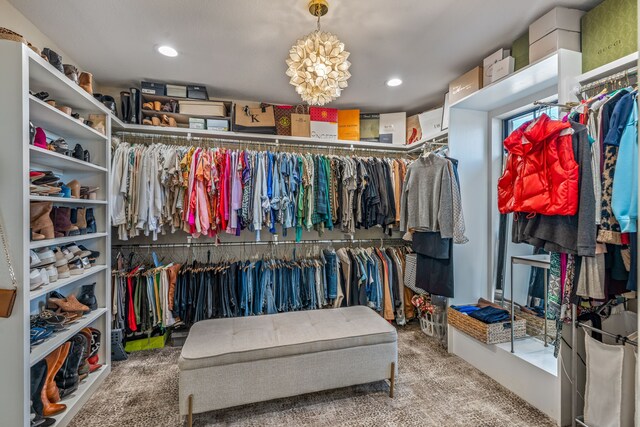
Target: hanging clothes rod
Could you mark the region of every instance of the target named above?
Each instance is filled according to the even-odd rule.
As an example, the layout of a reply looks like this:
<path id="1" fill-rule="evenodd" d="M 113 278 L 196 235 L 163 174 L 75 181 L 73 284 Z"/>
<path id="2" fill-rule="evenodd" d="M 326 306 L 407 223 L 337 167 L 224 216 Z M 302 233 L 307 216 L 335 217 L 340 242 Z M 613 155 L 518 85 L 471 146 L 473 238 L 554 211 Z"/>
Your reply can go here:
<path id="1" fill-rule="evenodd" d="M 547 102 L 539 101 L 535 101 L 533 105 L 540 106 L 553 107 L 557 107 L 563 110 L 570 110 L 575 107 L 579 105 L 580 104 L 576 102 L 576 103 L 572 102 L 565 104 L 560 104 Z"/>
<path id="2" fill-rule="evenodd" d="M 575 326 L 579 326 L 583 328 L 588 329 L 597 333 L 616 339 L 616 342 L 621 342 L 624 344 L 629 344 L 637 347 L 638 345 L 637 341 L 630 340 L 627 338 L 620 335 L 613 334 L 591 326 L 578 321 Z"/>
<path id="3" fill-rule="evenodd" d="M 287 141 L 273 140 L 262 140 L 258 134 L 255 140 L 249 139 L 244 140 L 242 139 L 206 137 L 167 135 L 158 135 L 149 133 L 145 133 L 122 131 L 115 133 L 122 138 L 124 142 L 132 142 L 127 139 L 147 139 L 151 141 L 134 141 L 134 143 L 162 143 L 163 140 L 171 140 L 179 143 L 182 145 L 197 145 L 201 144 L 218 145 L 222 144 L 241 145 L 249 146 L 250 145 L 280 147 L 284 146 L 291 147 L 295 147 L 298 151 L 304 148 L 332 151 L 333 150 L 378 152 L 383 153 L 406 154 L 408 150 L 402 146 L 402 148 L 391 148 L 386 149 L 376 148 L 366 146 L 358 147 L 358 143 L 348 145 L 336 143 L 324 145 L 311 144 L 301 141 L 299 143 Z"/>
<path id="4" fill-rule="evenodd" d="M 628 79 L 630 76 L 637 75 L 638 67 L 632 67 L 624 71 L 619 72 L 607 77 L 602 78 L 584 85 L 580 85 L 578 91 L 577 89 L 576 94 L 582 94 L 592 89 L 607 85 L 609 83 L 619 81 L 624 79 Z"/>
<path id="5" fill-rule="evenodd" d="M 383 246 L 389 245 L 406 244 L 410 244 L 400 238 L 394 238 L 382 239 L 351 239 L 329 240 L 304 240 L 297 242 L 295 240 L 279 241 L 241 242 L 194 243 L 189 242 L 184 243 L 129 244 L 117 245 L 113 245 L 112 249 L 122 249 L 126 248 L 137 249 L 172 248 L 212 247 L 226 246 L 264 246 L 271 245 L 275 246 L 282 245 L 311 245 L 334 244 L 350 244 L 379 243 Z"/>
<path id="6" fill-rule="evenodd" d="M 442 136 L 444 137 L 437 138 L 418 144 L 414 147 L 408 150 L 409 153 L 412 153 L 426 149 L 428 149 L 434 146 L 448 146 L 448 136 Z"/>

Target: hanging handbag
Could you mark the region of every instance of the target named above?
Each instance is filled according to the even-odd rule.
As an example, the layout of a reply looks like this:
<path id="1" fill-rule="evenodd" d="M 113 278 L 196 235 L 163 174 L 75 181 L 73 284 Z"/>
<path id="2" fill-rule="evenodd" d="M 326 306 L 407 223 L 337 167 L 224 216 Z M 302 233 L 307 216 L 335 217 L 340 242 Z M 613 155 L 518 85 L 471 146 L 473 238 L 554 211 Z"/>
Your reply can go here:
<path id="1" fill-rule="evenodd" d="M 295 112 L 292 112 L 291 117 L 291 135 L 299 137 L 310 137 L 310 116 L 309 112 L 308 107 L 303 105 L 299 105 L 295 107 Z"/>
<path id="2" fill-rule="evenodd" d="M 17 281 L 9 253 L 3 225 L 0 220 L 0 235 L 2 242 L 4 252 L 13 289 L 0 289 L 0 317 L 7 318 L 11 316 L 11 315 L 16 298 L 17 290 Z"/>
<path id="3" fill-rule="evenodd" d="M 246 105 L 235 109 L 234 126 L 234 131 L 240 132 L 276 135 L 276 125 L 274 113 L 274 109 L 272 105 L 262 104 L 260 107 L 252 108 Z"/>

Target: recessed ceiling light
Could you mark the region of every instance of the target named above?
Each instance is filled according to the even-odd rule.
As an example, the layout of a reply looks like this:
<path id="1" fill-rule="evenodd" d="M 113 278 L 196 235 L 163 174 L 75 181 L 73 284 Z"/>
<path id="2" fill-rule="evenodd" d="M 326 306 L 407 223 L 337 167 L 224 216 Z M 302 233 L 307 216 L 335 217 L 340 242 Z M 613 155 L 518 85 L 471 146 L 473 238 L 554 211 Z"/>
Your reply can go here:
<path id="1" fill-rule="evenodd" d="M 402 84 L 402 80 L 398 78 L 390 78 L 386 83 L 387 86 L 392 87 L 396 87 Z"/>
<path id="2" fill-rule="evenodd" d="M 179 54 L 178 53 L 175 49 L 169 46 L 163 45 L 164 46 L 159 46 L 157 50 L 161 54 L 165 56 L 171 57 L 175 57 Z"/>

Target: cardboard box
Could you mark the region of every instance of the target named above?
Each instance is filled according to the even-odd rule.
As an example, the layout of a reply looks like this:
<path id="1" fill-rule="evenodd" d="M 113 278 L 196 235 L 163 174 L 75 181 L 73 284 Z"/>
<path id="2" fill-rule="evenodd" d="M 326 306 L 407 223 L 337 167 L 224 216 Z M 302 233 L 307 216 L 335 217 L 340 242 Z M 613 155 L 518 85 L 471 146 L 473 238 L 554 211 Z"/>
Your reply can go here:
<path id="1" fill-rule="evenodd" d="M 406 144 L 408 145 L 421 140 L 422 138 L 422 133 L 418 114 L 411 116 L 407 117 L 406 130 Z"/>
<path id="2" fill-rule="evenodd" d="M 319 107 L 310 107 L 310 130 L 312 138 L 332 140 L 336 140 L 338 137 L 338 109 Z"/>
<path id="3" fill-rule="evenodd" d="M 505 77 L 514 72 L 515 66 L 515 58 L 510 56 L 506 58 L 493 65 L 493 69 L 491 79 L 492 83 L 497 81 Z"/>
<path id="4" fill-rule="evenodd" d="M 406 112 L 394 113 L 380 114 L 379 133 L 380 142 L 405 145 L 406 143 Z"/>
<path id="5" fill-rule="evenodd" d="M 510 49 L 499 49 L 499 50 L 485 58 L 483 61 L 483 86 L 485 86 L 493 81 L 492 76 L 493 66 L 498 62 L 509 56 L 510 56 Z"/>
<path id="6" fill-rule="evenodd" d="M 529 35 L 528 30 L 520 37 L 513 42 L 511 50 L 512 55 L 515 59 L 515 63 L 514 72 L 522 68 L 523 68 L 529 64 Z"/>
<path id="7" fill-rule="evenodd" d="M 419 114 L 420 125 L 422 129 L 422 139 L 429 139 L 440 133 L 442 129 L 443 107 L 433 109 Z"/>
<path id="8" fill-rule="evenodd" d="M 582 16 L 582 72 L 589 71 L 632 53 L 638 51 L 638 11 L 637 0 L 606 0 Z"/>
<path id="9" fill-rule="evenodd" d="M 580 33 L 571 31 L 561 30 L 556 30 L 532 44 L 529 49 L 529 58 L 531 63 L 535 62 L 560 49 L 566 49 L 580 52 Z"/>
<path id="10" fill-rule="evenodd" d="M 179 100 L 179 111 L 181 114 L 206 116 L 217 117 L 226 117 L 226 105 L 222 102 L 202 101 L 190 100 Z"/>
<path id="11" fill-rule="evenodd" d="M 360 140 L 370 142 L 379 142 L 379 134 L 380 114 L 376 113 L 361 113 L 360 116 Z"/>
<path id="12" fill-rule="evenodd" d="M 221 131 L 228 131 L 229 129 L 229 121 L 227 120 L 213 119 L 207 119 L 206 122 L 206 127 L 208 130 Z"/>
<path id="13" fill-rule="evenodd" d="M 175 85 L 167 84 L 166 87 L 166 96 L 175 97 L 180 97 L 185 98 L 187 95 L 187 87 L 182 85 Z"/>
<path id="14" fill-rule="evenodd" d="M 189 98 L 203 100 L 208 100 L 208 96 L 206 87 L 198 85 L 187 85 L 187 97 Z"/>
<path id="15" fill-rule="evenodd" d="M 449 99 L 451 105 L 471 94 L 482 88 L 483 68 L 481 65 L 464 74 L 450 83 L 449 88 Z"/>
<path id="16" fill-rule="evenodd" d="M 189 128 L 194 129 L 199 129 L 203 130 L 206 129 L 206 124 L 205 119 L 201 118 L 195 118 L 191 117 L 190 119 L 189 117 Z"/>
<path id="17" fill-rule="evenodd" d="M 572 9 L 561 7 L 556 7 L 532 23 L 529 27 L 529 42 L 532 44 L 546 36 L 550 33 L 558 29 L 567 31 L 580 32 L 581 28 L 581 19 L 585 12 L 577 9 Z"/>
<path id="18" fill-rule="evenodd" d="M 353 110 L 338 110 L 338 140 L 347 140 L 360 141 L 360 110 L 355 109 Z"/>
<path id="19" fill-rule="evenodd" d="M 166 94 L 166 86 L 164 83 L 156 82 L 149 82 L 141 81 L 141 90 L 142 94 L 165 96 Z"/>

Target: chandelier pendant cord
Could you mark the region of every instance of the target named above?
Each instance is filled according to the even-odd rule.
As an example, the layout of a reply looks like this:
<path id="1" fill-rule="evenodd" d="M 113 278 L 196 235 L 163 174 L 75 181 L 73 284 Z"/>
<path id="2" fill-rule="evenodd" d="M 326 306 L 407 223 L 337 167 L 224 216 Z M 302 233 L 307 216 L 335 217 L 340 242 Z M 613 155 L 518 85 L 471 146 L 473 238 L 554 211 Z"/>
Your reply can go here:
<path id="1" fill-rule="evenodd" d="M 320 20 L 321 16 L 321 9 L 320 5 L 316 5 L 317 26 L 317 28 L 316 32 L 320 32 L 321 28 Z"/>

